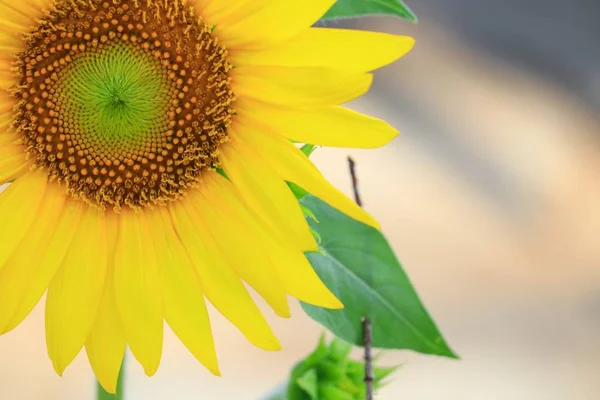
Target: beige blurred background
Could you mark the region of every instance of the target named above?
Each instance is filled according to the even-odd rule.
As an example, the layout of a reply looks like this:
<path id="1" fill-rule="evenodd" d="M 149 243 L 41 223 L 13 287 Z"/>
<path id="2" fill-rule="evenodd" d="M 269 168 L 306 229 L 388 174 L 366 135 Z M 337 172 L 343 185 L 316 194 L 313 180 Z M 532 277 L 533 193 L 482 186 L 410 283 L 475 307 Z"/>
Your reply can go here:
<path id="1" fill-rule="evenodd" d="M 383 223 L 384 230 L 425 303 L 453 348 L 463 357 L 460 362 L 403 352 L 389 352 L 382 358 L 385 364 L 406 364 L 390 385 L 378 394 L 377 399 L 444 400 L 590 400 L 600 399 L 600 117 L 600 3 L 596 0 L 504 0 L 500 2 L 472 0 L 408 0 L 420 17 L 419 26 L 379 17 L 360 22 L 364 28 L 415 35 L 418 45 L 409 56 L 377 73 L 374 91 L 351 106 L 389 120 L 404 133 L 390 146 L 373 151 L 318 150 L 313 159 L 339 188 L 350 194 L 345 158 L 349 153 L 357 160 L 365 206 Z M 253 348 L 231 327 L 215 314 L 215 327 L 224 378 L 214 378 L 168 333 L 166 339 L 163 363 L 156 377 L 148 380 L 137 365 L 130 363 L 127 369 L 127 400 L 256 399 L 284 380 L 292 364 L 312 349 L 321 331 L 297 306 L 292 320 L 279 320 L 267 311 L 285 350 L 270 354 Z M 84 400 L 94 398 L 93 377 L 83 353 L 61 379 L 55 376 L 45 351 L 42 308 L 38 308 L 19 329 L 0 339 L 0 382 L 3 400 Z M 335 25 L 361 27 L 356 22 Z"/>

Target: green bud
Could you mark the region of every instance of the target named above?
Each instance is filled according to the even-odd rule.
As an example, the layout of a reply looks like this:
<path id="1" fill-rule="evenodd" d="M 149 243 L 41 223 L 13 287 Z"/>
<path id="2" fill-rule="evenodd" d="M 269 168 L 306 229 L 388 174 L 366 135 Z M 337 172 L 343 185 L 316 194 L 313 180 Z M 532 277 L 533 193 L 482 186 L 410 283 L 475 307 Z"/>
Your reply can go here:
<path id="1" fill-rule="evenodd" d="M 365 398 L 366 392 L 366 386 L 364 381 L 365 365 L 363 361 L 350 360 L 351 345 L 336 337 L 327 345 L 324 336 L 322 336 L 315 350 L 303 360 L 296 364 L 292 371 L 287 390 L 287 400 L 361 400 Z M 397 367 L 386 368 L 378 367 L 373 367 L 374 381 L 374 389 L 384 386 L 383 380 L 396 371 Z"/>

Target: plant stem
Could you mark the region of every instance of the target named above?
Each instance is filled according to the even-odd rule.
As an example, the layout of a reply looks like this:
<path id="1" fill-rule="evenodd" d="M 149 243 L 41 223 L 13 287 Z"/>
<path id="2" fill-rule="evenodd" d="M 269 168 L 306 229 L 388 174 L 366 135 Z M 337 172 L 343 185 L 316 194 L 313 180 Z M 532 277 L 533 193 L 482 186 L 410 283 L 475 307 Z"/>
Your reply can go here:
<path id="1" fill-rule="evenodd" d="M 374 378 L 372 362 L 372 327 L 371 322 L 367 317 L 363 316 L 362 320 L 364 352 L 365 372 L 364 380 L 366 387 L 366 400 L 373 400 L 374 392 L 373 384 Z M 356 171 L 356 162 L 350 157 L 348 157 L 349 169 L 351 177 L 355 201 L 361 208 L 363 205 L 360 195 L 358 184 L 358 179 Z"/>
<path id="2" fill-rule="evenodd" d="M 373 394 L 374 390 L 373 387 L 374 377 L 372 363 L 372 328 L 371 323 L 368 318 L 364 317 L 362 318 L 363 332 L 364 353 L 365 369 L 365 374 L 364 381 L 366 385 L 366 400 L 373 400 Z"/>
<path id="3" fill-rule="evenodd" d="M 361 207 L 363 206 L 358 187 L 358 180 L 356 172 L 356 164 L 354 160 L 350 157 L 348 157 L 349 168 L 352 181 L 352 185 L 355 199 L 355 202 Z"/>

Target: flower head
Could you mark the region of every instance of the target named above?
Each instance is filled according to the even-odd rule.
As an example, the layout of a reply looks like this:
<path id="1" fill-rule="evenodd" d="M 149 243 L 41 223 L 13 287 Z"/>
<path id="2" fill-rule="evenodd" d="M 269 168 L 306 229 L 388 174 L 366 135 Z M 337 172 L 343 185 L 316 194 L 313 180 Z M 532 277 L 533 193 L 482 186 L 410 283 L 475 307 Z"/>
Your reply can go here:
<path id="1" fill-rule="evenodd" d="M 285 181 L 293 182 L 358 220 L 376 226 L 374 219 L 329 184 L 290 140 L 329 146 L 373 148 L 386 144 L 398 133 L 384 122 L 337 106 L 365 93 L 371 84 L 370 71 L 395 60 L 412 48 L 413 39 L 375 33 L 311 27 L 335 0 L 300 2 L 273 0 L 0 0 L 0 184 L 13 181 L 0 196 L 0 332 L 10 331 L 22 321 L 46 292 L 46 328 L 48 352 L 59 375 L 84 347 L 99 381 L 113 392 L 126 344 L 149 376 L 157 372 L 162 350 L 163 319 L 197 358 L 216 375 L 219 371 L 205 301 L 209 301 L 254 344 L 275 351 L 280 345 L 245 288 L 244 282 L 257 291 L 279 316 L 289 317 L 287 294 L 322 307 L 338 308 L 343 306 L 321 282 L 302 253 L 318 249 L 300 207 Z M 222 167 L 227 179 L 215 171 Z"/>

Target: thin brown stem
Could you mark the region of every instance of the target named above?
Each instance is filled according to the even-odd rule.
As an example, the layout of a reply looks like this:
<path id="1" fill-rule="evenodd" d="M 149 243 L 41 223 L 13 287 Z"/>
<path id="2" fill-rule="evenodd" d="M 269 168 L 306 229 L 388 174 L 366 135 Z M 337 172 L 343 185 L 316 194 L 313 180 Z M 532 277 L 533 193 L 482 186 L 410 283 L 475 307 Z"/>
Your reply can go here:
<path id="1" fill-rule="evenodd" d="M 350 157 L 348 157 L 349 168 L 352 181 L 352 185 L 355 199 L 355 202 L 361 207 L 363 206 L 358 187 L 358 180 L 356 172 L 356 164 L 354 160 Z"/>
<path id="2" fill-rule="evenodd" d="M 374 390 L 373 386 L 374 382 L 374 378 L 372 362 L 372 328 L 371 321 L 364 315 L 361 321 L 363 330 L 364 359 L 365 363 L 365 373 L 364 380 L 366 387 L 366 400 L 373 400 L 374 396 Z M 349 169 L 351 177 L 355 201 L 359 206 L 363 206 L 358 186 L 358 180 L 356 170 L 356 162 L 350 157 L 348 157 Z"/>
<path id="3" fill-rule="evenodd" d="M 372 363 L 372 328 L 371 323 L 369 319 L 365 317 L 362 318 L 363 334 L 364 353 L 365 369 L 365 375 L 364 379 L 366 386 L 366 400 L 373 400 L 374 388 L 373 390 L 374 377 Z"/>

